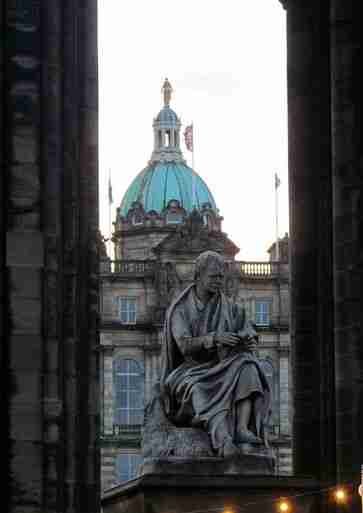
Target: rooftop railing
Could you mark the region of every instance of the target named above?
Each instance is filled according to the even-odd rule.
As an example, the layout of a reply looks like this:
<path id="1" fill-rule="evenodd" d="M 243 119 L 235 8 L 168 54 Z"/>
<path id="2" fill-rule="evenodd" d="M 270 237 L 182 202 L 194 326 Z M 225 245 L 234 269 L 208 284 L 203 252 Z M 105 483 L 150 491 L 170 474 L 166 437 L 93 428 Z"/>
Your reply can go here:
<path id="1" fill-rule="evenodd" d="M 258 279 L 275 278 L 282 275 L 287 276 L 288 272 L 288 264 L 284 262 L 274 262 L 270 261 L 266 262 L 248 261 L 240 261 L 235 263 L 237 268 L 241 273 L 243 277 L 254 278 Z"/>
<path id="2" fill-rule="evenodd" d="M 268 261 L 264 262 L 258 261 L 235 261 L 231 265 L 242 274 L 242 277 L 249 278 L 258 279 L 275 278 L 279 276 L 288 277 L 288 264 L 285 262 L 274 262 Z M 127 276 L 136 275 L 140 276 L 151 275 L 155 272 L 157 262 L 150 260 L 103 260 L 100 264 L 100 270 L 101 274 L 110 274 L 127 277 Z"/>
<path id="3" fill-rule="evenodd" d="M 103 274 L 109 274 L 138 275 L 153 274 L 155 266 L 155 262 L 151 260 L 103 260 L 100 264 L 100 272 Z"/>

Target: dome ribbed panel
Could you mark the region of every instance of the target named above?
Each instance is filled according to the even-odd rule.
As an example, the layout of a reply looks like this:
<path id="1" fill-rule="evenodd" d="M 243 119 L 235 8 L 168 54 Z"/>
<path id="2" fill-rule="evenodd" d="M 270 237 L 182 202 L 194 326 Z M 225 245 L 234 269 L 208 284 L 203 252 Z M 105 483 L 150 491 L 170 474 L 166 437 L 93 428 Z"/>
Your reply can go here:
<path id="1" fill-rule="evenodd" d="M 125 215 L 131 206 L 133 202 L 138 201 L 139 193 L 143 188 L 142 183 L 143 185 L 144 177 L 147 179 L 148 168 L 146 168 L 139 173 L 128 188 L 123 198 L 120 206 L 122 215 Z"/>
<path id="2" fill-rule="evenodd" d="M 143 195 L 143 199 L 142 203 L 144 208 L 146 212 L 153 210 L 161 213 L 161 206 L 163 203 L 164 192 L 167 184 L 168 178 L 167 168 L 164 166 L 154 165 L 150 167 L 148 174 L 148 178 Z"/>
<path id="3" fill-rule="evenodd" d="M 171 200 L 178 200 L 180 204 L 187 212 L 191 212 L 193 208 L 193 185 L 195 188 L 196 209 L 200 209 L 203 203 L 209 202 L 214 210 L 218 210 L 213 197 L 204 181 L 190 168 L 183 163 L 175 162 L 159 162 L 151 165 L 141 172 L 134 180 L 129 187 L 125 194 L 121 204 L 121 215 L 125 216 L 130 208 L 133 201 L 140 201 L 146 212 L 153 210 L 161 213 Z"/>
<path id="4" fill-rule="evenodd" d="M 178 118 L 176 113 L 169 107 L 165 106 L 159 113 L 157 117 L 156 116 L 156 121 L 161 124 L 166 126 L 170 125 L 174 125 L 178 122 Z"/>

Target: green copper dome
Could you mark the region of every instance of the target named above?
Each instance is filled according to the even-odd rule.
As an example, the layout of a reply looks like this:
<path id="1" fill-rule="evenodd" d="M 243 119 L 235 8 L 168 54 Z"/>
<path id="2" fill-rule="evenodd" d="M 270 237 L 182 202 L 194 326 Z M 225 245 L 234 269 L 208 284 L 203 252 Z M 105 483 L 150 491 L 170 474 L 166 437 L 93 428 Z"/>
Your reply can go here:
<path id="1" fill-rule="evenodd" d="M 191 213 L 194 208 L 201 210 L 206 203 L 218 214 L 214 199 L 207 186 L 197 173 L 185 163 L 180 146 L 180 136 L 181 122 L 177 115 L 170 107 L 170 100 L 173 89 L 169 81 L 165 79 L 162 90 L 164 98 L 164 105 L 157 116 L 153 121 L 154 141 L 154 146 L 149 165 L 135 177 L 124 196 L 117 214 L 125 217 L 135 201 L 140 203 L 145 212 L 155 211 L 160 214 L 167 208 L 171 200 L 177 200 L 179 204 L 187 213 Z"/>
<path id="2" fill-rule="evenodd" d="M 127 190 L 122 200 L 119 212 L 125 217 L 133 202 L 137 201 L 142 204 L 146 213 L 152 210 L 160 213 L 165 209 L 171 200 L 178 200 L 180 204 L 189 214 L 194 208 L 201 209 L 202 205 L 206 203 L 210 204 L 212 209 L 217 212 L 217 208 L 213 197 L 204 181 L 192 169 L 182 162 L 170 161 L 172 162 L 161 162 L 155 161 L 138 174 Z M 194 195 L 195 201 L 192 200 Z"/>

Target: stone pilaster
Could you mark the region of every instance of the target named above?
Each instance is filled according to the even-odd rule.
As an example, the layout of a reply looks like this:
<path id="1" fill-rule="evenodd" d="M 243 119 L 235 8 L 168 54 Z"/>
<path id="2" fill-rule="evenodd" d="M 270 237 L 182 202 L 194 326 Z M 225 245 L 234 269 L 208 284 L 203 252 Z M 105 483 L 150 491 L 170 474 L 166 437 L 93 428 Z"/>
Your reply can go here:
<path id="1" fill-rule="evenodd" d="M 114 396 L 113 371 L 113 348 L 105 348 L 103 352 L 104 379 L 103 400 L 103 427 L 104 433 L 109 435 L 113 433 L 114 416 L 113 412 L 114 404 Z"/>
<path id="2" fill-rule="evenodd" d="M 291 436 L 290 407 L 290 395 L 291 391 L 289 366 L 289 351 L 285 349 L 280 350 L 279 357 L 279 404 L 280 412 L 279 410 L 280 426 L 280 436 Z"/>

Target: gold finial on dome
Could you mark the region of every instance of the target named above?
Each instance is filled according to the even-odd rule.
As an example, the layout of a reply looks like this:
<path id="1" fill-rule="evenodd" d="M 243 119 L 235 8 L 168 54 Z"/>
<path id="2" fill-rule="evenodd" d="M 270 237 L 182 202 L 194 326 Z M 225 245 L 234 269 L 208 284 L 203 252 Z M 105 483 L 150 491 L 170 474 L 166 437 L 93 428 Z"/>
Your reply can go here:
<path id="1" fill-rule="evenodd" d="M 168 79 L 169 78 L 165 78 L 164 85 L 163 83 L 162 91 L 164 99 L 164 106 L 165 106 L 169 107 L 171 98 L 171 95 L 173 91 L 173 89 Z"/>

